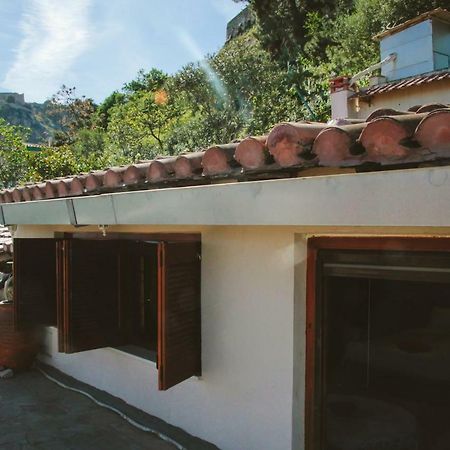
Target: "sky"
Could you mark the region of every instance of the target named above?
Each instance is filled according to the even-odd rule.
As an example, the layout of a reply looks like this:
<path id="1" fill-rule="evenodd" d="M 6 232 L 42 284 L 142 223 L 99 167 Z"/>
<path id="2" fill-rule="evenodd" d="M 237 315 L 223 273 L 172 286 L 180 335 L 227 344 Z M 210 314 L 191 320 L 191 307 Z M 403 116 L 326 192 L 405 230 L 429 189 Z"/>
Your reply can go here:
<path id="1" fill-rule="evenodd" d="M 61 85 L 75 86 L 77 95 L 84 95 L 100 102 L 114 90 L 120 90 L 123 84 L 133 79 L 141 68 L 145 70 L 155 67 L 172 74 L 189 62 L 199 60 L 206 54 L 216 52 L 225 42 L 226 23 L 244 7 L 242 3 L 237 4 L 230 0 L 0 0 L 0 92 L 15 92 L 24 93 L 27 102 L 43 102 L 57 92 Z"/>

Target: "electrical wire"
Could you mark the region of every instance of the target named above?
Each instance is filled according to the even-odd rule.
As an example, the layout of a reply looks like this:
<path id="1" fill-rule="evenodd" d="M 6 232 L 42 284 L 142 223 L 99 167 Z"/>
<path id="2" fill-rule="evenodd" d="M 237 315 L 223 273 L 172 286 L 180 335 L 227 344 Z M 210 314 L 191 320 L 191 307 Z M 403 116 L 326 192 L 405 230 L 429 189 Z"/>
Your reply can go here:
<path id="1" fill-rule="evenodd" d="M 169 443 L 175 446 L 179 450 L 189 450 L 181 444 L 176 441 L 163 433 L 153 428 L 145 426 L 131 418 L 121 411 L 109 405 L 98 400 L 90 394 L 80 389 L 74 388 L 63 383 L 58 380 L 47 373 L 42 369 L 36 365 L 36 369 L 43 374 L 46 378 L 55 383 L 59 386 L 68 390 L 79 393 L 85 396 L 99 406 L 107 409 L 117 414 L 133 426 L 141 430 L 142 431 L 151 433 L 156 435 L 160 439 Z"/>

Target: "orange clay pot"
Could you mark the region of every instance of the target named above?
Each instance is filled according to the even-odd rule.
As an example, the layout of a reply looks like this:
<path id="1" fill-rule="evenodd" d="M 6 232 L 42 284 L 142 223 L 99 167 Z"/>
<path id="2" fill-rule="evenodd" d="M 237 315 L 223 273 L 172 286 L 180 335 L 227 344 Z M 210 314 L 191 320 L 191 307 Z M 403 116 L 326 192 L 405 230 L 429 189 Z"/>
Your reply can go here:
<path id="1" fill-rule="evenodd" d="M 22 330 L 18 331 L 14 330 L 14 313 L 12 304 L 0 305 L 0 364 L 16 370 L 26 369 L 31 366 L 38 350 L 38 341 L 36 332 L 33 330 Z"/>

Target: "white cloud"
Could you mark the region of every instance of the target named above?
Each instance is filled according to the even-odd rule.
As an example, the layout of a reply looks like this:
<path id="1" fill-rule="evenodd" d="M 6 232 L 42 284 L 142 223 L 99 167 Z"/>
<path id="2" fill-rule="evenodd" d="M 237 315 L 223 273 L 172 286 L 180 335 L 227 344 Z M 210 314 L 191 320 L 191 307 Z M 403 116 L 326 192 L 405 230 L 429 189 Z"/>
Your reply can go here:
<path id="1" fill-rule="evenodd" d="M 29 100 L 41 100 L 52 95 L 65 81 L 65 77 L 76 60 L 89 46 L 91 35 L 88 14 L 91 0 L 29 0 L 22 15 L 20 25 L 23 36 L 19 45 L 15 52 L 15 58 L 4 79 L 0 84 L 12 91 L 24 92 Z"/>

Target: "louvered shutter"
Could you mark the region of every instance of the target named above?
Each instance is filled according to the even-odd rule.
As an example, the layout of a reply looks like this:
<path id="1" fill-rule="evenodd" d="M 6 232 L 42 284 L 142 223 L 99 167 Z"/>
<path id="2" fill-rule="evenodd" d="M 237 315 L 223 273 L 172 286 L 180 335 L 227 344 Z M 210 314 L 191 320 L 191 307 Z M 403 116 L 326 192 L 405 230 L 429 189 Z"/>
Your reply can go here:
<path id="1" fill-rule="evenodd" d="M 70 353 L 117 345 L 121 345 L 120 326 L 120 262 L 119 241 L 67 240 L 64 245 L 63 256 L 65 271 L 65 288 L 62 297 L 62 310 L 60 316 L 60 321 L 62 326 L 60 340 L 60 349 L 66 353 Z"/>
<path id="2" fill-rule="evenodd" d="M 56 283 L 57 311 L 58 346 L 59 352 L 65 353 L 68 343 L 67 330 L 68 328 L 65 323 L 65 308 L 68 292 L 68 282 L 69 260 L 69 240 L 60 240 L 56 242 L 56 264 L 57 278 Z"/>
<path id="3" fill-rule="evenodd" d="M 166 390 L 192 376 L 201 374 L 201 320 L 200 297 L 200 242 L 163 242 L 158 245 L 158 356 L 159 390 Z"/>
<path id="4" fill-rule="evenodd" d="M 16 327 L 20 329 L 28 326 L 39 325 L 56 325 L 56 241 L 52 239 L 25 239 L 14 239 L 14 306 Z"/>

